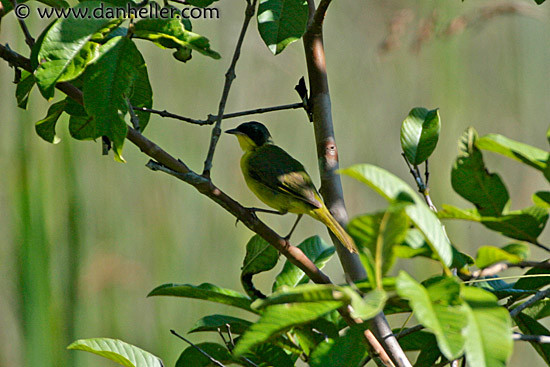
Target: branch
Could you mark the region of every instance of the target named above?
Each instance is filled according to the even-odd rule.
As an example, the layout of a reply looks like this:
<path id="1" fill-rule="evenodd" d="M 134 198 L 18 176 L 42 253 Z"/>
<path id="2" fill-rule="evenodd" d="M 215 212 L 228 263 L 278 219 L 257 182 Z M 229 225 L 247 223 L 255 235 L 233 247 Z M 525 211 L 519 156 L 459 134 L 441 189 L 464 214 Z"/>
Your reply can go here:
<path id="1" fill-rule="evenodd" d="M 549 296 L 550 296 L 550 288 L 547 289 L 543 291 L 539 291 L 532 297 L 528 300 L 510 311 L 510 315 L 511 317 L 515 317 L 522 311 L 540 300 L 541 300 Z"/>
<path id="2" fill-rule="evenodd" d="M 537 343 L 542 344 L 550 344 L 550 336 L 544 335 L 527 335 L 519 333 L 515 333 L 512 335 L 512 339 L 516 341 L 525 341 Z"/>
<path id="3" fill-rule="evenodd" d="M 331 0 L 321 0 L 316 11 L 313 0 L 308 0 L 310 18 L 308 23 L 308 27 L 303 37 L 304 49 L 311 92 L 310 103 L 312 107 L 315 137 L 321 182 L 320 192 L 323 197 L 325 203 L 337 221 L 345 227 L 348 221 L 347 211 L 345 205 L 340 177 L 335 172 L 338 168 L 338 152 L 334 135 L 329 88 L 326 67 L 322 25 L 326 12 Z M 375 351 L 379 354 L 384 364 L 391 366 L 410 367 L 411 365 L 395 337 L 383 313 L 381 313 L 369 321 L 369 330 L 365 331 L 365 335 L 369 342 L 369 353 L 376 346 L 373 341 L 379 342 L 383 348 Z M 330 233 L 342 265 L 347 276 L 353 281 L 366 278 L 366 273 L 357 255 L 351 253 Z M 375 362 L 380 363 L 376 357 Z"/>
<path id="4" fill-rule="evenodd" d="M 504 263 L 502 262 L 494 264 L 484 269 L 476 271 L 472 273 L 471 279 L 481 278 L 495 275 L 510 268 L 527 268 L 550 269 L 550 261 L 546 260 L 541 262 L 529 261 L 523 261 L 516 263 Z"/>
<path id="5" fill-rule="evenodd" d="M 159 110 L 143 107 L 134 107 L 134 110 L 137 110 L 156 114 L 162 117 L 166 117 L 175 119 L 198 125 L 213 125 L 217 120 L 218 116 L 210 114 L 206 120 L 202 120 L 194 119 L 169 112 L 165 110 Z M 276 111 L 304 108 L 304 102 L 296 103 L 270 107 L 260 108 L 226 114 L 222 115 L 222 119 L 227 119 L 244 116 L 257 114 L 261 114 Z"/>
<path id="6" fill-rule="evenodd" d="M 225 82 L 221 99 L 219 105 L 216 123 L 212 131 L 210 144 L 204 165 L 203 176 L 210 177 L 210 173 L 212 166 L 212 162 L 216 146 L 221 133 L 221 124 L 227 100 L 232 82 L 236 77 L 235 72 L 236 64 L 240 56 L 240 52 L 249 23 L 254 14 L 257 0 L 247 0 L 247 6 L 245 12 L 245 16 L 242 27 L 233 56 L 230 66 L 225 75 Z"/>
<path id="7" fill-rule="evenodd" d="M 181 339 L 187 343 L 207 358 L 215 365 L 221 367 L 226 367 L 222 363 L 212 357 L 206 352 L 176 332 L 175 330 L 171 329 L 170 332 L 177 337 Z"/>

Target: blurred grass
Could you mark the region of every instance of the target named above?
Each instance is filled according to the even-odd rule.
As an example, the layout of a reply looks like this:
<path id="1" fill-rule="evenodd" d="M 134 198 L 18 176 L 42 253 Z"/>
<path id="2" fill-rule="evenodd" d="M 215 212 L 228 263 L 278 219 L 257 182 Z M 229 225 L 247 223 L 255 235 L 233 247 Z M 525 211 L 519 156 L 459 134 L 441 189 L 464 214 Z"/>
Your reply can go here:
<path id="1" fill-rule="evenodd" d="M 55 147 L 36 136 L 33 123 L 44 116 L 48 104 L 33 90 L 28 111 L 15 109 L 13 71 L 4 63 L 0 64 L 0 110 L 2 114 L 0 140 L 0 303 L 0 366 L 96 366 L 99 357 L 63 350 L 74 338 L 113 337 L 133 343 L 162 357 L 169 367 L 185 346 L 169 334 L 170 327 L 185 333 L 201 315 L 230 312 L 242 318 L 243 312 L 198 301 L 144 297 L 154 287 L 165 282 L 210 283 L 239 290 L 239 269 L 250 232 L 208 199 L 201 197 L 193 188 L 145 168 L 146 158 L 128 142 L 125 148 L 126 165 L 100 155 L 100 143 L 71 141 L 66 131 L 66 119 L 59 122 L 57 130 L 63 141 Z M 399 126 L 412 106 L 440 107 L 443 124 L 441 140 L 430 163 L 432 196 L 436 204 L 469 205 L 450 190 L 449 173 L 456 154 L 456 141 L 467 126 L 474 125 L 480 134 L 494 132 L 547 149 L 545 134 L 549 120 L 550 30 L 548 4 L 535 8 L 541 19 L 520 15 L 498 16 L 454 36 L 426 40 L 417 53 L 411 49 L 418 27 L 437 10 L 436 32 L 457 16 L 475 11 L 494 2 L 392 0 L 383 2 L 333 2 L 325 23 L 327 62 L 341 166 L 367 162 L 382 166 L 413 184 L 399 153 Z M 240 27 L 244 5 L 219 1 L 221 19 L 196 21 L 193 30 L 210 38 L 212 47 L 224 56 L 219 62 L 195 54 L 188 64 L 177 63 L 168 52 L 137 40 L 148 64 L 156 107 L 199 119 L 216 112 L 225 73 Z M 306 72 L 301 43 L 295 43 L 275 58 L 262 43 L 254 26 L 247 36 L 226 112 L 297 102 L 293 86 Z M 196 170 L 201 170 L 211 130 L 153 116 L 146 135 Z M 312 130 L 303 111 L 295 110 L 253 117 L 268 124 L 276 142 L 300 159 L 319 183 Z M 531 193 L 549 187 L 540 175 L 516 162 L 485 153 L 490 170 L 499 172 L 510 189 L 513 209 L 529 206 Z M 247 205 L 259 205 L 246 188 L 239 169 L 240 149 L 234 140 L 222 137 L 214 161 L 213 178 L 218 186 Z M 479 245 L 503 244 L 508 241 L 472 223 L 448 223 L 448 234 L 462 250 L 474 254 Z M 344 187 L 350 216 L 384 207 L 385 203 L 371 191 L 344 177 Z M 380 55 L 378 47 L 387 35 L 389 21 L 402 9 L 409 9 L 413 16 L 400 38 L 401 46 Z M 23 54 L 28 53 L 12 14 L 2 21 L 0 40 Z M 543 364 L 528 344 L 517 344 L 512 365 L 520 363 Z M 439 270 L 426 260 L 397 264 L 421 278 Z M 296 241 L 317 233 L 328 239 L 325 228 L 306 219 L 296 231 Z M 266 221 L 284 234 L 294 219 L 265 216 Z M 335 282 L 344 282 L 337 260 L 333 260 L 326 268 Z M 44 27 L 44 22 L 31 17 L 27 22 L 33 34 Z M 260 287 L 269 288 L 272 275 L 258 276 Z M 216 336 L 194 334 L 193 341 L 216 340 Z M 225 120 L 225 127 L 233 127 L 247 119 Z M 544 258 L 535 249 L 533 258 Z M 533 1 L 516 1 L 530 6 Z"/>

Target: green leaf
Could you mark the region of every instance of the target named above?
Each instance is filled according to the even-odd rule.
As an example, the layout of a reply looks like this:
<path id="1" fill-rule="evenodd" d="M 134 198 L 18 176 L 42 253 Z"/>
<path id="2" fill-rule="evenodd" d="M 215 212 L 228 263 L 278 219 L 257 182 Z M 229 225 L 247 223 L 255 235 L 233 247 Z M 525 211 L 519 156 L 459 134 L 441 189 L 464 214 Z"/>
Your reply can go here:
<path id="1" fill-rule="evenodd" d="M 200 367 L 213 366 L 212 362 L 202 353 L 192 346 L 188 346 L 180 355 L 175 365 L 177 367 Z M 205 352 L 211 357 L 223 364 L 227 364 L 234 363 L 235 361 L 226 347 L 216 343 L 205 342 L 197 344 L 198 348 Z"/>
<path id="2" fill-rule="evenodd" d="M 375 270 L 377 282 L 380 283 L 383 276 L 389 271 L 395 260 L 394 246 L 402 243 L 405 239 L 409 226 L 409 221 L 402 205 L 397 209 L 397 204 L 392 204 L 388 210 L 384 212 L 371 215 L 365 215 L 354 218 L 349 224 L 347 228 L 349 233 L 353 238 L 359 249 L 367 248 L 374 258 Z"/>
<path id="3" fill-rule="evenodd" d="M 52 7 L 59 8 L 67 8 L 70 6 L 66 1 L 62 0 L 37 0 L 41 3 Z"/>
<path id="4" fill-rule="evenodd" d="M 216 314 L 212 315 L 206 316 L 197 321 L 189 333 L 211 331 L 226 330 L 228 324 L 230 329 L 231 333 L 236 334 L 241 334 L 252 324 L 250 321 L 226 315 L 220 315 Z"/>
<path id="5" fill-rule="evenodd" d="M 535 0 L 535 2 L 539 5 L 545 2 L 547 0 Z"/>
<path id="6" fill-rule="evenodd" d="M 281 348 L 277 346 L 272 343 L 263 343 L 252 348 L 249 352 L 245 353 L 244 357 L 251 361 L 257 366 L 261 366 L 290 367 L 294 367 L 294 362 L 293 358 L 289 355 Z M 241 363 L 242 365 L 247 366 L 251 366 L 251 363 Z"/>
<path id="7" fill-rule="evenodd" d="M 319 269 L 322 269 L 335 252 L 335 248 L 327 244 L 318 236 L 312 236 L 297 246 Z M 287 260 L 284 265 L 282 270 L 277 276 L 272 288 L 273 292 L 279 289 L 283 286 L 288 286 L 292 287 L 309 282 L 309 279 L 305 273 L 294 264 Z"/>
<path id="8" fill-rule="evenodd" d="M 373 317 L 381 311 L 387 297 L 384 291 L 380 290 L 375 290 L 368 293 L 363 297 L 350 287 L 345 287 L 326 284 L 308 284 L 296 286 L 295 288 L 285 287 L 266 298 L 257 300 L 251 305 L 255 309 L 262 309 L 271 306 L 280 304 L 317 302 L 336 301 L 353 306 L 353 316 L 364 319 L 368 319 Z"/>
<path id="9" fill-rule="evenodd" d="M 477 210 L 473 209 L 467 210 L 444 204 L 443 209 L 438 215 L 440 219 L 459 219 L 479 222 L 489 229 L 499 232 L 508 237 L 533 243 L 537 243 L 537 238 L 542 232 L 548 219 L 548 214 L 547 209 L 539 206 L 533 206 L 517 211 L 512 211 L 506 212 L 497 217 L 491 216 L 482 216 Z"/>
<path id="10" fill-rule="evenodd" d="M 550 299 L 543 299 L 536 302 L 530 306 L 524 309 L 521 313 L 522 313 L 536 320 L 544 318 L 550 316 Z M 512 309 L 520 305 L 514 305 Z"/>
<path id="11" fill-rule="evenodd" d="M 139 91 L 138 95 L 143 88 L 143 81 L 136 81 L 144 77 L 143 75 L 146 65 L 142 56 L 131 39 L 124 37 L 114 37 L 99 48 L 99 57 L 87 70 L 83 93 L 84 105 L 88 115 L 94 118 L 96 131 L 96 135 L 108 137 L 113 143 L 113 150 L 116 160 L 123 162 L 122 149 L 127 131 L 127 125 L 123 118 L 128 111 L 127 99 L 136 94 L 135 85 Z"/>
<path id="12" fill-rule="evenodd" d="M 439 109 L 431 110 L 424 108 L 413 108 L 407 117 L 403 122 L 401 128 L 401 147 L 407 159 L 411 164 L 416 166 L 427 160 L 434 150 L 437 144 L 441 126 L 439 113 Z"/>
<path id="13" fill-rule="evenodd" d="M 465 310 L 468 319 L 468 323 L 464 331 L 465 339 L 465 350 L 468 363 L 473 366 L 480 367 L 505 367 L 508 360 L 512 353 L 513 347 L 511 328 L 511 321 L 509 313 L 505 308 L 499 305 L 495 296 L 490 293 L 479 288 L 464 286 L 461 287 L 461 295 L 465 302 Z"/>
<path id="14" fill-rule="evenodd" d="M 404 181 L 394 175 L 383 169 L 372 165 L 365 164 L 361 165 L 357 165 L 341 170 L 340 173 L 350 176 L 368 185 L 369 186 L 390 202 L 396 199 L 402 193 L 413 199 L 415 205 L 410 205 L 406 207 L 405 211 L 412 222 L 424 235 L 429 245 L 445 265 L 450 266 L 452 263 L 452 250 L 450 242 L 440 222 L 436 216 L 418 196 L 411 187 L 407 185 Z"/>
<path id="15" fill-rule="evenodd" d="M 408 300 L 416 318 L 429 330 L 435 334 L 440 350 L 447 359 L 452 360 L 457 358 L 462 354 L 464 347 L 464 338 L 461 331 L 466 327 L 466 314 L 464 308 L 459 299 L 460 285 L 452 278 L 441 278 L 435 281 L 426 288 L 417 282 L 406 273 L 401 271 L 397 279 L 397 293 L 402 297 Z"/>
<path id="16" fill-rule="evenodd" d="M 481 269 L 482 269 L 499 262 L 504 262 L 517 263 L 523 260 L 518 256 L 508 252 L 505 250 L 497 247 L 491 246 L 483 246 L 478 249 L 478 252 L 476 258 L 476 266 Z"/>
<path id="17" fill-rule="evenodd" d="M 434 347 L 437 342 L 435 336 L 431 333 L 420 330 L 406 336 L 399 338 L 399 343 L 404 351 L 420 351 L 414 366 L 419 367 L 432 366 L 441 357 L 441 353 L 437 347 Z M 394 330 L 394 334 L 398 335 L 401 330 Z"/>
<path id="18" fill-rule="evenodd" d="M 90 339 L 84 339 L 78 340 L 69 345 L 67 349 L 87 351 L 108 359 L 126 367 L 162 367 L 163 365 L 162 361 L 156 356 L 137 347 L 124 342 L 120 340 L 105 338 L 94 338 Z"/>
<path id="19" fill-rule="evenodd" d="M 47 32 L 44 37 L 37 57 L 39 64 L 35 73 L 37 84 L 44 97 L 48 99 L 54 95 L 55 83 L 73 80 L 83 73 L 88 64 L 97 58 L 98 44 L 94 42 L 89 42 L 96 33 L 106 33 L 120 24 L 124 19 L 105 19 L 94 17 L 77 18 L 71 13 L 69 17 L 59 18 Z M 74 6 L 75 12 L 91 12 L 100 6 L 109 7 L 108 4 L 97 1 L 86 1 Z"/>
<path id="20" fill-rule="evenodd" d="M 232 290 L 219 287 L 209 283 L 204 283 L 197 286 L 186 284 L 165 284 L 155 288 L 147 296 L 170 296 L 190 298 L 200 299 L 228 305 L 240 308 L 248 311 L 255 312 L 250 306 L 252 302 L 247 296 Z"/>
<path id="21" fill-rule="evenodd" d="M 204 55 L 217 59 L 221 57 L 218 53 L 210 48 L 209 40 L 205 37 L 187 30 L 179 19 L 166 19 L 156 18 L 154 19 L 143 19 L 135 23 L 133 34 L 137 38 L 148 40 L 162 48 L 171 48 L 179 50 L 186 48 L 194 50 Z"/>
<path id="22" fill-rule="evenodd" d="M 498 153 L 526 164 L 537 169 L 542 170 L 546 167 L 546 162 L 549 157 L 548 153 L 540 149 L 524 143 L 518 142 L 498 134 L 488 134 L 478 139 L 475 144 L 478 148 Z"/>
<path id="23" fill-rule="evenodd" d="M 303 325 L 324 315 L 342 306 L 343 301 L 322 301 L 318 302 L 311 302 L 284 304 L 278 304 L 267 307 L 261 314 L 261 318 L 248 329 L 241 337 L 237 343 L 233 352 L 236 357 L 241 356 L 255 346 L 265 342 L 272 338 L 285 332 L 296 326 Z"/>
<path id="24" fill-rule="evenodd" d="M 513 288 L 523 290 L 537 290 L 541 288 L 550 284 L 550 269 L 546 269 L 532 268 L 525 273 L 528 277 L 521 278 L 514 284 Z M 542 275 L 539 277 L 535 276 L 537 275 Z"/>
<path id="25" fill-rule="evenodd" d="M 21 79 L 17 85 L 15 95 L 16 95 L 17 105 L 19 108 L 26 109 L 28 100 L 30 93 L 36 82 L 34 75 L 23 69 Z"/>
<path id="26" fill-rule="evenodd" d="M 522 260 L 526 260 L 529 258 L 530 254 L 530 249 L 526 244 L 520 243 L 511 243 L 501 248 L 505 251 L 509 253 L 517 256 Z"/>
<path id="27" fill-rule="evenodd" d="M 534 204 L 543 208 L 548 209 L 550 208 L 550 192 L 546 191 L 538 191 L 533 195 L 532 199 Z"/>
<path id="28" fill-rule="evenodd" d="M 496 217 L 500 216 L 507 205 L 509 201 L 509 195 L 507 190 L 499 175 L 488 172 L 483 161 L 482 154 L 476 146 L 477 134 L 475 130 L 470 127 L 463 134 L 459 143 L 459 154 L 453 167 L 451 174 L 451 182 L 454 190 L 461 196 L 475 205 L 481 215 Z"/>
<path id="29" fill-rule="evenodd" d="M 59 143 L 60 139 L 56 135 L 55 130 L 56 124 L 59 118 L 63 112 L 66 104 L 66 100 L 62 100 L 50 106 L 47 113 L 46 117 L 36 123 L 35 128 L 38 135 L 43 139 L 51 143 L 55 144 Z"/>
<path id="30" fill-rule="evenodd" d="M 361 325 L 357 325 L 346 330 L 345 334 L 335 339 L 329 339 L 319 344 L 313 351 L 310 357 L 309 365 L 313 367 L 325 367 L 327 366 L 336 367 L 359 366 L 361 362 L 366 358 L 367 354 L 366 349 L 362 343 L 364 336 L 365 327 Z"/>
<path id="31" fill-rule="evenodd" d="M 252 282 L 252 277 L 257 274 L 263 272 L 273 269 L 277 263 L 279 258 L 279 254 L 277 250 L 261 237 L 258 235 L 254 235 L 249 241 L 246 246 L 246 253 L 241 272 L 241 282 L 245 290 L 250 297 L 257 298 L 263 296 L 259 294 L 260 292 L 256 290 Z"/>
<path id="32" fill-rule="evenodd" d="M 549 330 L 537 321 L 525 314 L 519 313 L 514 319 L 514 320 L 519 328 L 524 334 L 533 335 L 550 335 L 550 330 Z M 534 342 L 530 342 L 533 347 L 546 363 L 550 366 L 550 344 L 543 344 Z"/>
<path id="33" fill-rule="evenodd" d="M 303 0 L 260 0 L 257 18 L 260 35 L 265 43 L 272 53 L 276 55 L 283 51 L 289 44 L 301 38 L 305 32 L 308 20 L 308 8 L 307 1 Z"/>

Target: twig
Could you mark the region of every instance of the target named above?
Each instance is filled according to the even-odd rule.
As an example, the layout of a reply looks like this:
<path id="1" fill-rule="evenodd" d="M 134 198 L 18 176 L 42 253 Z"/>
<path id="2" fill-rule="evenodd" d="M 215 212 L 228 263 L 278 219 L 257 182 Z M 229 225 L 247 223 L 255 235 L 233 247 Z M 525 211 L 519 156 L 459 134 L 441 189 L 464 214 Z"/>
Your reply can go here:
<path id="1" fill-rule="evenodd" d="M 236 76 L 235 73 L 236 64 L 240 56 L 241 49 L 249 23 L 255 12 L 255 8 L 257 0 L 248 0 L 245 12 L 245 16 L 239 37 L 235 49 L 231 63 L 228 70 L 225 75 L 225 81 L 221 99 L 219 104 L 218 113 L 215 126 L 212 130 L 211 139 L 202 175 L 205 177 L 210 177 L 210 173 L 212 166 L 212 161 L 217 143 L 221 134 L 221 124 L 231 85 Z"/>
<path id="2" fill-rule="evenodd" d="M 30 47 L 28 48 L 32 49 L 35 43 L 35 41 L 30 32 L 23 18 L 18 18 L 18 22 L 24 34 L 25 38 L 25 43 Z M 15 9 L 18 5 L 16 0 L 11 0 L 11 3 Z"/>
<path id="3" fill-rule="evenodd" d="M 397 339 L 399 339 L 418 331 L 419 331 L 425 328 L 424 327 L 423 325 L 417 325 L 403 330 L 397 334 L 395 335 Z"/>
<path id="4" fill-rule="evenodd" d="M 523 261 L 516 263 L 509 263 L 503 262 L 494 264 L 484 269 L 476 271 L 472 273 L 471 279 L 480 278 L 491 276 L 495 275 L 510 268 L 527 268 L 550 269 L 550 262 L 547 260 L 542 262 L 528 261 Z"/>
<path id="5" fill-rule="evenodd" d="M 128 98 L 127 99 L 128 107 L 130 116 L 130 120 L 132 124 L 132 125 L 137 131 L 141 131 L 139 122 L 139 118 L 136 114 L 134 108 Z"/>
<path id="6" fill-rule="evenodd" d="M 512 339 L 516 341 L 525 341 L 532 342 L 540 344 L 550 344 L 550 336 L 544 335 L 528 335 L 519 333 L 515 333 L 512 335 Z"/>
<path id="7" fill-rule="evenodd" d="M 404 153 L 401 154 L 407 165 L 411 174 L 415 180 L 416 184 L 417 184 L 418 190 L 423 196 L 426 203 L 432 211 L 437 212 L 437 209 L 433 203 L 429 194 L 429 189 L 427 185 L 428 180 L 429 176 L 428 165 L 428 160 L 425 161 L 425 170 L 426 184 L 423 180 L 419 169 L 417 165 L 412 166 Z"/>
<path id="8" fill-rule="evenodd" d="M 198 125 L 213 125 L 217 120 L 217 115 L 209 115 L 206 120 L 202 120 L 194 119 L 169 112 L 165 110 L 159 110 L 143 107 L 134 107 L 134 109 L 159 115 L 159 116 L 171 118 Z M 256 114 L 260 114 L 277 111 L 292 109 L 304 108 L 303 102 L 298 103 L 288 104 L 270 107 L 260 108 L 225 114 L 223 115 L 222 119 L 227 119 Z"/>
<path id="9" fill-rule="evenodd" d="M 519 305 L 517 307 L 510 311 L 510 315 L 511 317 L 515 317 L 521 312 L 525 309 L 529 307 L 540 300 L 544 299 L 550 295 L 550 288 L 547 289 L 543 291 L 539 291 L 532 297 L 530 299 Z"/>
<path id="10" fill-rule="evenodd" d="M 200 348 L 184 337 L 179 334 L 174 330 L 171 329 L 170 332 L 177 337 L 181 339 L 187 343 L 195 349 L 206 357 L 214 364 L 221 367 L 225 367 L 225 365 L 220 362 L 212 357 L 210 355 Z"/>

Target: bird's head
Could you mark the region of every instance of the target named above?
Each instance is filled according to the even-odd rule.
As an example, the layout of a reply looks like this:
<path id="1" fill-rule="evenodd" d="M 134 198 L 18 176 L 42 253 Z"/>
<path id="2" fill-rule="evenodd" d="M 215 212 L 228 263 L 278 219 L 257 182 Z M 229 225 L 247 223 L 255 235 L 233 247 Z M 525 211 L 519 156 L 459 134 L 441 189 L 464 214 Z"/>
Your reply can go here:
<path id="1" fill-rule="evenodd" d="M 272 139 L 270 134 L 266 126 L 259 122 L 253 121 L 244 123 L 233 129 L 225 131 L 226 133 L 236 135 L 237 138 L 241 147 L 244 151 L 254 150 L 254 149 L 263 145 L 272 143 Z"/>

